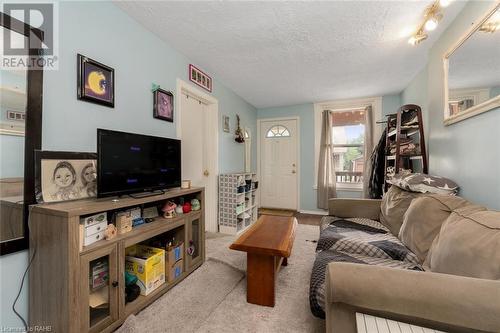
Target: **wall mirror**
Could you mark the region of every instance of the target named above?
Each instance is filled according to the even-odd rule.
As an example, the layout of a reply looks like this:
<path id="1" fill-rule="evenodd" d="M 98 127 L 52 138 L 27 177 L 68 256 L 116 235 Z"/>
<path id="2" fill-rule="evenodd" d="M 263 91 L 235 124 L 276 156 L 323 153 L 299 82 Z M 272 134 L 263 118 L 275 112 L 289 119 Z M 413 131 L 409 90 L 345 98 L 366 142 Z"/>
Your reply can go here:
<path id="1" fill-rule="evenodd" d="M 6 254 L 26 249 L 29 244 L 28 229 L 27 225 L 28 221 L 29 205 L 35 204 L 34 183 L 34 150 L 41 148 L 42 95 L 43 77 L 43 70 L 18 67 L 0 69 L 0 217 L 0 255 Z M 29 45 L 39 47 L 33 39 L 42 40 L 42 31 L 32 28 L 26 24 L 0 12 L 0 42 L 4 43 L 8 34 L 11 45 Z M 39 57 L 38 50 L 32 49 L 30 56 Z"/>
<path id="2" fill-rule="evenodd" d="M 445 77 L 445 99 L 444 124 L 448 125 L 500 107 L 500 5 L 498 4 L 465 34 L 444 57 Z"/>

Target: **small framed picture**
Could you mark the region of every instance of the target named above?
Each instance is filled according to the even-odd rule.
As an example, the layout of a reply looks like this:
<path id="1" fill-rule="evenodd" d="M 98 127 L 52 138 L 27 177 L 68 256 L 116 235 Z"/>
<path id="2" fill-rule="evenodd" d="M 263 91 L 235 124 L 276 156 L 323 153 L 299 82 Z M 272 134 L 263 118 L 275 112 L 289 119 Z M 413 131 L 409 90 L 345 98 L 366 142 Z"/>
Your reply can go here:
<path id="1" fill-rule="evenodd" d="M 153 110 L 153 114 L 154 118 L 155 118 L 171 122 L 173 122 L 174 104 L 174 98 L 172 93 L 168 91 L 162 89 L 158 89 L 154 91 L 154 99 L 153 103 L 154 107 Z"/>
<path id="2" fill-rule="evenodd" d="M 212 92 L 212 81 L 211 77 L 193 65 L 191 63 L 189 66 L 189 77 L 190 81 L 205 89 L 210 92 Z"/>
<path id="3" fill-rule="evenodd" d="M 223 119 L 223 131 L 229 133 L 230 131 L 229 116 L 225 116 L 224 114 Z"/>
<path id="4" fill-rule="evenodd" d="M 77 70 L 77 93 L 78 99 L 114 108 L 114 69 L 80 54 L 77 54 L 77 61 L 78 65 Z"/>
<path id="5" fill-rule="evenodd" d="M 56 202 L 95 197 L 97 196 L 97 154 L 93 153 L 68 152 L 54 151 L 45 151 L 35 150 L 35 195 L 38 203 Z"/>

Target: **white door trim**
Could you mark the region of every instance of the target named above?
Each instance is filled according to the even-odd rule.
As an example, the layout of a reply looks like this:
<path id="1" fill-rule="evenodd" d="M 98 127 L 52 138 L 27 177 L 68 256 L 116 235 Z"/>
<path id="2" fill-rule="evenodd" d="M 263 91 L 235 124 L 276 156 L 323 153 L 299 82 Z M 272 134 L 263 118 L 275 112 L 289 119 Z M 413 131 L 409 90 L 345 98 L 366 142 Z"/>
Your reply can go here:
<path id="1" fill-rule="evenodd" d="M 218 157 L 219 137 L 219 127 L 218 114 L 219 104 L 217 99 L 186 82 L 180 79 L 177 79 L 176 94 L 177 101 L 174 105 L 175 112 L 174 116 L 174 120 L 176 123 L 176 128 L 177 138 L 182 140 L 181 119 L 180 115 L 182 111 L 181 108 L 181 104 L 178 99 L 182 96 L 183 93 L 196 99 L 207 105 L 207 118 L 206 118 L 209 131 L 208 135 L 214 140 L 214 145 L 208 148 L 207 155 L 216 157 L 206 159 L 207 167 L 215 178 L 215 183 L 213 187 L 215 203 L 205 206 L 205 215 L 210 214 L 210 216 L 215 216 L 215 220 L 205 219 L 208 223 L 206 223 L 205 230 L 212 232 L 218 232 L 218 213 L 217 215 L 218 203 L 217 178 L 219 171 L 219 161 Z"/>
<path id="2" fill-rule="evenodd" d="M 268 118 L 263 118 L 257 119 L 257 176 L 260 182 L 261 180 L 260 174 L 261 170 L 261 145 L 262 143 L 260 130 L 262 121 L 263 122 L 281 121 L 288 120 L 295 120 L 297 125 L 297 138 L 296 142 L 297 160 L 297 193 L 297 205 L 296 210 L 300 212 L 300 190 L 301 168 L 301 162 L 300 147 L 301 143 L 300 138 L 300 116 L 294 116 L 292 117 Z M 260 199 L 258 202 L 260 208 Z"/>

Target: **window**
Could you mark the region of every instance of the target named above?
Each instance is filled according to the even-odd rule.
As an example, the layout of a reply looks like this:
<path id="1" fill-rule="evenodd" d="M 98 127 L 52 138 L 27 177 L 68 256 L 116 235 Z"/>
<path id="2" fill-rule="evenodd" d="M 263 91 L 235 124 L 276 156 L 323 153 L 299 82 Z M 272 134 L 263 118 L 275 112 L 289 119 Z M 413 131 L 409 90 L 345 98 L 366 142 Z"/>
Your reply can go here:
<path id="1" fill-rule="evenodd" d="M 365 108 L 358 109 L 333 111 L 332 116 L 332 124 L 333 122 L 332 136 L 335 168 L 337 181 L 338 184 L 353 185 L 361 185 L 363 181 L 363 175 L 365 160 L 364 148 L 365 132 Z"/>
<path id="2" fill-rule="evenodd" d="M 266 135 L 266 138 L 286 137 L 290 137 L 290 133 L 288 129 L 284 126 L 280 125 L 275 125 L 269 129 Z"/>

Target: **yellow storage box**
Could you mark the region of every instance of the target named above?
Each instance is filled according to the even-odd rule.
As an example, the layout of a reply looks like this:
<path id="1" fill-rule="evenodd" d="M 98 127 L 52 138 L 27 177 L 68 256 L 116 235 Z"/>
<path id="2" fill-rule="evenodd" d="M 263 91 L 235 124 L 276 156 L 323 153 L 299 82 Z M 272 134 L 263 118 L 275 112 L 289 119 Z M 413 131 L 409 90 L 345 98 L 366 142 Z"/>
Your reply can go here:
<path id="1" fill-rule="evenodd" d="M 147 295 L 163 284 L 165 283 L 165 251 L 162 249 L 141 245 L 135 245 L 126 249 L 126 261 L 125 265 L 126 271 L 138 277 L 138 284 L 141 290 L 141 295 Z"/>

